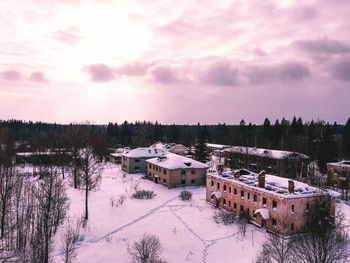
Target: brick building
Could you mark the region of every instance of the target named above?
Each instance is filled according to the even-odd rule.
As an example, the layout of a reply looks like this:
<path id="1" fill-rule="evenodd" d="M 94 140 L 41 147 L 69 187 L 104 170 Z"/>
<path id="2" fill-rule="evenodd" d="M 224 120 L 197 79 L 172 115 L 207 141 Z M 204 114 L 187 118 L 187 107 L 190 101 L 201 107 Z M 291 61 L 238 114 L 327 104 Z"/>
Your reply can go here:
<path id="1" fill-rule="evenodd" d="M 154 148 L 137 148 L 126 152 L 122 154 L 121 158 L 121 162 L 122 170 L 128 173 L 142 173 L 146 172 L 147 168 L 146 160 L 152 158 L 165 155 L 166 151 L 162 149 Z"/>
<path id="2" fill-rule="evenodd" d="M 335 199 L 338 195 L 334 192 L 329 190 L 322 190 L 297 181 L 289 180 L 278 176 L 268 175 L 263 171 L 258 175 L 247 170 L 242 169 L 230 172 L 225 172 L 220 175 L 217 173 L 208 173 L 206 180 L 206 200 L 214 205 L 240 215 L 244 215 L 249 218 L 250 222 L 260 227 L 264 227 L 269 231 L 278 233 L 284 235 L 291 235 L 295 233 L 303 232 L 307 217 L 309 212 L 317 202 L 322 203 L 333 215 L 335 211 Z"/>
<path id="3" fill-rule="evenodd" d="M 229 148 L 214 151 L 214 155 L 225 159 L 225 166 L 233 169 L 237 169 L 244 167 L 254 172 L 258 172 L 264 170 L 269 173 L 275 174 L 279 176 L 291 178 L 298 178 L 307 177 L 309 158 L 308 156 L 302 153 L 268 149 L 248 147 L 238 146 L 234 146 Z"/>
<path id="4" fill-rule="evenodd" d="M 206 181 L 206 172 L 209 166 L 205 164 L 186 157 L 171 153 L 166 154 L 166 155 L 155 158 L 149 159 L 146 161 L 147 165 L 147 176 L 152 179 L 156 183 L 162 184 L 168 188 L 188 186 L 192 186 L 205 185 Z"/>

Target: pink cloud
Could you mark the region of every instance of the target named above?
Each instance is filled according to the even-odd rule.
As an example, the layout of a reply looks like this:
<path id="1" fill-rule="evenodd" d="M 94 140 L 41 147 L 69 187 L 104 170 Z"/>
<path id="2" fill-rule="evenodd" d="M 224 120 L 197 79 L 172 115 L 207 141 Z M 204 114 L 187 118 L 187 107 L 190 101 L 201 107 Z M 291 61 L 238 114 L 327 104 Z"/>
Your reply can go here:
<path id="1" fill-rule="evenodd" d="M 103 64 L 94 64 L 86 67 L 87 71 L 90 76 L 90 79 L 94 82 L 108 82 L 113 80 L 115 76 L 114 77 L 114 72 L 113 68 Z"/>
<path id="2" fill-rule="evenodd" d="M 13 70 L 10 70 L 2 72 L 2 74 L 1 74 L 3 79 L 10 81 L 17 81 L 21 79 L 22 77 L 21 73 L 19 71 Z"/>
<path id="3" fill-rule="evenodd" d="M 42 83 L 48 82 L 48 81 L 45 76 L 44 73 L 40 72 L 32 72 L 30 77 L 28 78 L 32 81 Z"/>
<path id="4" fill-rule="evenodd" d="M 179 81 L 180 80 L 178 74 L 178 72 L 174 68 L 167 66 L 156 66 L 150 70 L 150 74 L 153 81 L 165 84 L 174 83 Z"/>

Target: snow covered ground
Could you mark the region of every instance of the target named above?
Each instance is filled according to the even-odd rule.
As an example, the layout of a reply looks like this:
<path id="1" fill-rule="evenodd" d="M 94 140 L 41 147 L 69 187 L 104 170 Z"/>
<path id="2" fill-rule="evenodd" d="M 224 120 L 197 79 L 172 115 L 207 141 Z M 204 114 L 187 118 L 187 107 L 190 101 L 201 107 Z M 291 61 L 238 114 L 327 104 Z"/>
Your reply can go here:
<path id="1" fill-rule="evenodd" d="M 246 236 L 242 237 L 239 233 L 237 225 L 225 226 L 214 222 L 212 218 L 215 209 L 205 201 L 205 187 L 186 187 L 186 190 L 192 191 L 193 197 L 191 201 L 183 201 L 178 198 L 179 193 L 185 188 L 169 189 L 147 180 L 141 179 L 141 175 L 130 175 L 121 171 L 119 165 L 107 164 L 103 173 L 101 185 L 99 190 L 90 194 L 89 199 L 89 219 L 86 227 L 84 240 L 78 245 L 76 262 L 82 263 L 93 262 L 132 262 L 127 250 L 128 245 L 139 238 L 143 233 L 149 233 L 158 236 L 163 248 L 161 258 L 169 263 L 174 262 L 252 262 L 266 238 L 265 230 L 260 229 L 248 223 Z M 82 216 L 84 211 L 84 195 L 83 191 L 68 188 L 68 195 L 70 199 L 69 217 Z M 150 200 L 138 200 L 130 198 L 133 188 L 137 183 L 139 189 L 153 190 L 157 194 L 155 198 Z M 60 262 L 60 236 L 63 231 L 59 231 L 54 240 L 54 249 L 51 256 L 56 262 Z M 127 197 L 122 205 L 115 205 L 121 195 L 126 195 Z"/>

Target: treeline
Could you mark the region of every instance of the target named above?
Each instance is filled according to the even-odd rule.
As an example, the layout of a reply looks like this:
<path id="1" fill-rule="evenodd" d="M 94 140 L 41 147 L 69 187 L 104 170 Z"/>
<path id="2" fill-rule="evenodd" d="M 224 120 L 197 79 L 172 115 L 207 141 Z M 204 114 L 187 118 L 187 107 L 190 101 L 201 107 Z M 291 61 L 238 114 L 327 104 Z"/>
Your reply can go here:
<path id="1" fill-rule="evenodd" d="M 93 144 L 102 151 L 103 148 L 123 146 L 133 147 L 148 146 L 157 141 L 181 143 L 187 146 L 192 146 L 198 141 L 199 135 L 204 136 L 206 141 L 221 144 L 250 146 L 302 152 L 308 155 L 314 160 L 323 159 L 330 161 L 350 157 L 350 117 L 345 125 L 340 125 L 336 123 L 330 124 L 321 120 L 305 122 L 300 118 L 295 117 L 291 120 L 286 119 L 270 121 L 267 117 L 263 123 L 258 125 L 241 121 L 239 125 L 229 125 L 225 124 L 209 125 L 164 125 L 157 122 L 139 122 L 131 123 L 126 121 L 121 124 L 111 123 L 107 125 L 77 124 L 64 125 L 55 123 L 51 124 L 39 122 L 26 122 L 18 120 L 0 121 L 0 136 L 5 133 L 11 136 L 20 148 L 25 146 L 33 150 L 38 150 L 62 147 L 70 147 L 73 140 L 80 140 L 84 137 L 84 143 Z M 84 133 L 84 136 L 77 134 L 77 130 Z M 320 155 L 321 151 L 325 156 Z"/>

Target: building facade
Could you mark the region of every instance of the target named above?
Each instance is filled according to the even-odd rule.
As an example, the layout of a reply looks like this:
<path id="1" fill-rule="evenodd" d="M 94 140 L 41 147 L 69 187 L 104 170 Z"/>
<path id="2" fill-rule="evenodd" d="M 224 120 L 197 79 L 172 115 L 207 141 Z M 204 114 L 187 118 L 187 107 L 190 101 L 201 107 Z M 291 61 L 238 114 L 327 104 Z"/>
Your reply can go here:
<path id="1" fill-rule="evenodd" d="M 121 164 L 122 170 L 128 173 L 145 173 L 147 169 L 147 165 L 146 160 L 156 157 L 165 155 L 166 153 L 167 152 L 162 149 L 154 148 L 137 148 L 126 152 L 122 154 L 121 159 Z"/>
<path id="2" fill-rule="evenodd" d="M 243 167 L 254 172 L 258 172 L 264 170 L 269 173 L 272 173 L 282 177 L 293 178 L 306 178 L 308 171 L 309 157 L 301 153 L 267 149 L 238 146 L 234 146 L 226 149 L 214 151 L 214 155 L 224 158 L 225 166 L 234 169 L 239 169 Z"/>
<path id="3" fill-rule="evenodd" d="M 216 206 L 247 218 L 254 224 L 260 227 L 265 227 L 266 230 L 284 235 L 290 235 L 304 232 L 309 212 L 319 203 L 329 209 L 331 214 L 335 213 L 335 197 L 339 196 L 334 191 L 327 191 L 316 188 L 303 183 L 272 175 L 265 175 L 264 170 L 258 175 L 247 170 L 235 170 L 237 171 L 219 174 L 217 173 L 208 173 L 206 180 L 206 200 Z"/>
<path id="4" fill-rule="evenodd" d="M 339 161 L 341 162 L 331 163 L 327 163 L 327 180 L 330 184 L 335 185 L 340 188 L 350 189 L 350 161 Z"/>
<path id="5" fill-rule="evenodd" d="M 206 181 L 206 172 L 208 168 L 208 165 L 180 155 L 170 153 L 156 158 L 149 159 L 146 161 L 147 165 L 147 176 L 155 182 L 163 185 L 168 188 L 182 187 L 187 186 L 194 186 L 205 185 Z"/>

